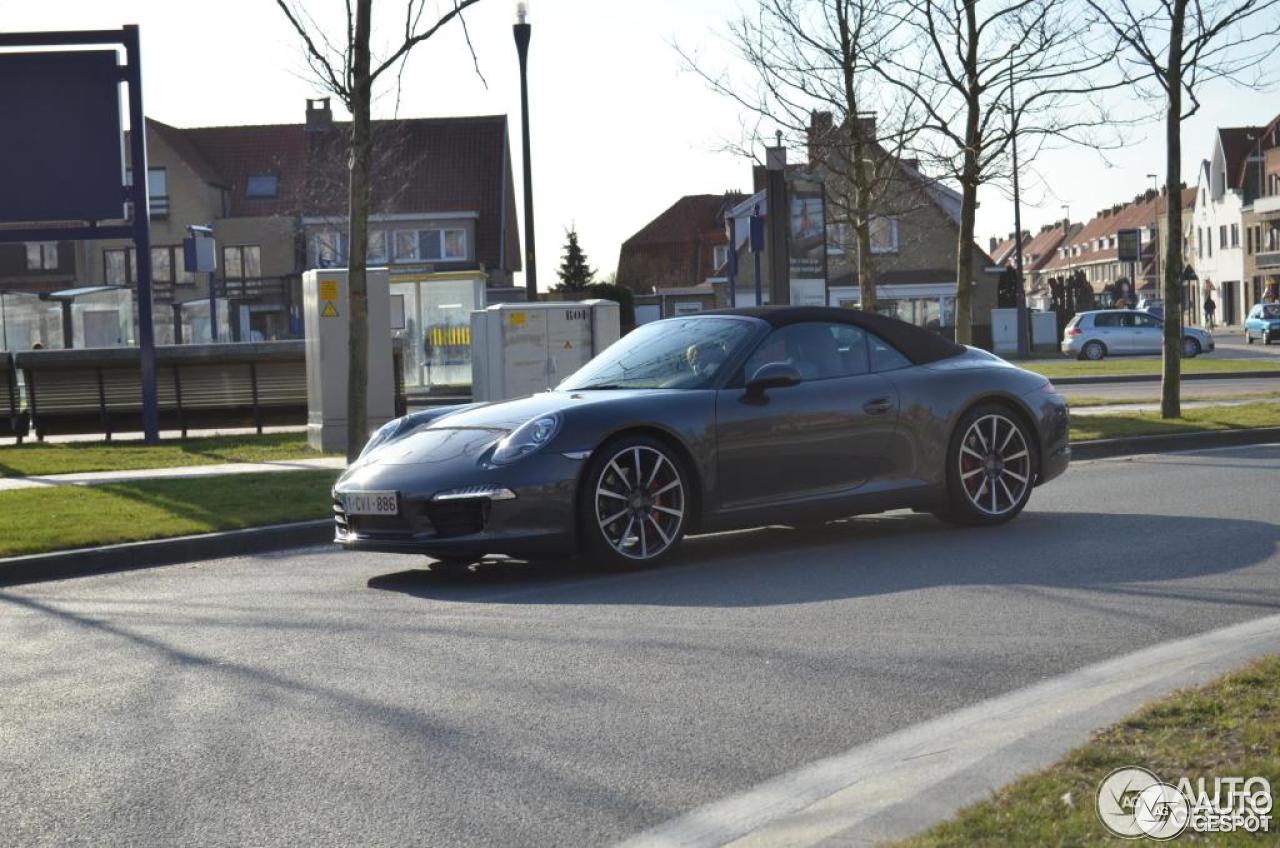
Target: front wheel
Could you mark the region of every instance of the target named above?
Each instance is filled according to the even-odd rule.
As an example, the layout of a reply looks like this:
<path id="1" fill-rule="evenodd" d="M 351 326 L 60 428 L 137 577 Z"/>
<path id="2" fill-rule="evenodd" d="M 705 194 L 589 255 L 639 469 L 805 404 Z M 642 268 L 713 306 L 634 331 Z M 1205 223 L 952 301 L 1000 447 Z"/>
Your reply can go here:
<path id="1" fill-rule="evenodd" d="M 1253 338 L 1247 330 L 1244 333 L 1244 340 L 1246 344 L 1253 344 Z M 1265 344 L 1265 337 L 1264 342 Z"/>
<path id="2" fill-rule="evenodd" d="M 1189 337 L 1184 337 L 1181 346 L 1181 352 L 1183 357 L 1192 358 L 1200 354 L 1201 350 L 1200 344 L 1196 339 Z"/>
<path id="3" fill-rule="evenodd" d="M 996 525 L 1009 520 L 1021 512 L 1028 500 L 1034 481 L 1035 458 L 1033 436 L 1021 421 L 1005 407 L 986 403 L 975 408 L 962 417 L 953 434 L 947 454 L 948 504 L 934 514 L 951 523 L 973 526 Z"/>
<path id="4" fill-rule="evenodd" d="M 583 551 L 591 560 L 617 568 L 647 567 L 658 563 L 674 550 L 682 538 L 690 516 L 690 476 L 680 459 L 668 445 L 654 438 L 638 434 L 613 441 L 596 452 L 582 479 L 585 488 L 580 497 L 580 523 Z"/>

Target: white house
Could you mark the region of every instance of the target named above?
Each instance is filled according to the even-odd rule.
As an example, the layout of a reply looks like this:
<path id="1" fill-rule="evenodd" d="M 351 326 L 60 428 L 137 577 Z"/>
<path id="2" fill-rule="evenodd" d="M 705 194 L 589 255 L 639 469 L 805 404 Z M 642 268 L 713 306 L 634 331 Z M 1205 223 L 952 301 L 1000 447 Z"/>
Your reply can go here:
<path id="1" fill-rule="evenodd" d="M 1194 240 L 1194 262 L 1201 290 L 1197 301 L 1202 302 L 1205 293 L 1211 294 L 1217 304 L 1217 324 L 1237 324 L 1243 319 L 1244 243 L 1242 228 L 1242 166 L 1261 127 L 1229 127 L 1216 130 L 1212 158 L 1201 162 L 1195 207 Z"/>

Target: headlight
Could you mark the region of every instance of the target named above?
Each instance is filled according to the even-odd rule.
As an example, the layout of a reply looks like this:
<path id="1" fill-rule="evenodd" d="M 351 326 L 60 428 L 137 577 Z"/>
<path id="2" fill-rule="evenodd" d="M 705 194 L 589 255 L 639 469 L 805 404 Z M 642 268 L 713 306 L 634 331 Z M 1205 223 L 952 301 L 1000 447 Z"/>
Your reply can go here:
<path id="1" fill-rule="evenodd" d="M 493 464 L 507 464 L 536 451 L 551 441 L 559 429 L 561 417 L 553 414 L 538 417 L 527 422 L 510 433 L 499 442 L 490 460 Z"/>

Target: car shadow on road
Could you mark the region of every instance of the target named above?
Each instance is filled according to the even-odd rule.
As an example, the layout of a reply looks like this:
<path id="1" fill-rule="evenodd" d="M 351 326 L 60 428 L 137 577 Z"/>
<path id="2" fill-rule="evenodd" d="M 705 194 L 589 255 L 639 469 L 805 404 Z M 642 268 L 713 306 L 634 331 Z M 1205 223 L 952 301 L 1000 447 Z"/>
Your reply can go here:
<path id="1" fill-rule="evenodd" d="M 471 603 L 651 605 L 685 607 L 745 607 L 801 604 L 948 586 L 1015 586 L 1088 589 L 1140 595 L 1160 592 L 1159 584 L 1233 572 L 1262 562 L 1276 554 L 1280 533 L 1275 524 L 1253 520 L 1106 513 L 1029 512 L 998 528 L 956 529 L 925 515 L 898 513 L 847 519 L 814 528 L 771 527 L 737 533 L 690 537 L 669 563 L 653 570 L 609 573 L 580 560 L 533 563 L 505 560 L 479 563 L 471 572 L 442 575 L 419 569 L 380 575 L 369 580 L 369 587 L 431 600 Z M 1280 609 L 1280 585 L 1271 581 L 1233 587 L 1219 600 Z M 1186 590 L 1184 585 L 1170 588 L 1173 595 Z"/>

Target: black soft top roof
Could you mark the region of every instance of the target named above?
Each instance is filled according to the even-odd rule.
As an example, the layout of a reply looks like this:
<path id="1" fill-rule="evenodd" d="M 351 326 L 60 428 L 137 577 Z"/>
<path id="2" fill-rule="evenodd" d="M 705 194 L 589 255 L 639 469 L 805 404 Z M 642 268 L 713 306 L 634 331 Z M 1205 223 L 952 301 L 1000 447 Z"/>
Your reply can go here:
<path id="1" fill-rule="evenodd" d="M 711 311 L 697 314 L 706 315 L 737 315 L 765 320 L 776 328 L 797 323 L 818 321 L 851 324 L 871 331 L 891 344 L 917 365 L 946 359 L 963 353 L 965 348 L 935 333 L 891 317 L 842 307 L 806 306 L 762 306 Z"/>

